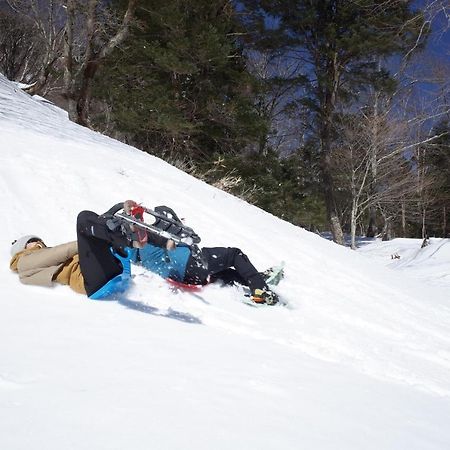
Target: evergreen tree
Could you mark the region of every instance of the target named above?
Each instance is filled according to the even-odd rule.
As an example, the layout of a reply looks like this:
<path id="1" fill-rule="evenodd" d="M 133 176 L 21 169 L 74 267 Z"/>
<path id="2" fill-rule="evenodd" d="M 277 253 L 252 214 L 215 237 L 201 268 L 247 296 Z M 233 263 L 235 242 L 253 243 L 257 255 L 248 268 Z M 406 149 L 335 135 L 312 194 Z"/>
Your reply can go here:
<path id="1" fill-rule="evenodd" d="M 402 1 L 390 0 L 383 2 L 368 0 L 351 1 L 343 0 L 242 0 L 247 8 L 248 15 L 252 20 L 246 21 L 260 36 L 257 47 L 264 49 L 275 48 L 285 52 L 286 58 L 297 58 L 299 63 L 301 99 L 299 103 L 311 112 L 311 135 L 315 137 L 321 163 L 321 178 L 328 219 L 335 241 L 343 244 L 343 238 L 335 190 L 331 155 L 335 136 L 333 117 L 339 106 L 357 99 L 361 91 L 373 84 L 389 82 L 388 71 L 378 68 L 377 61 L 382 57 L 404 53 L 415 46 L 424 19 L 412 10 L 413 1 Z"/>
<path id="2" fill-rule="evenodd" d="M 143 0 L 137 11 L 138 24 L 125 46 L 113 55 L 108 71 L 97 83 L 97 95 L 112 105 L 112 116 L 117 128 L 129 138 L 130 142 L 154 154 L 169 155 L 173 158 L 210 159 L 213 154 L 240 151 L 250 142 L 257 140 L 266 124 L 257 116 L 252 99 L 254 81 L 247 71 L 244 57 L 235 35 L 239 31 L 234 10 L 230 2 L 222 0 Z"/>
<path id="3" fill-rule="evenodd" d="M 222 178 L 226 180 L 230 173 L 235 181 L 228 190 L 232 193 L 245 199 L 267 211 L 283 219 L 312 231 L 326 231 L 325 212 L 325 207 L 319 191 L 317 179 L 319 175 L 315 156 L 307 146 L 296 153 L 281 159 L 277 152 L 269 149 L 263 153 L 256 150 L 245 154 L 224 156 L 216 166 L 214 171 L 209 171 L 204 179 L 208 182 L 213 183 Z"/>
<path id="4" fill-rule="evenodd" d="M 427 166 L 427 171 L 430 178 L 434 180 L 433 187 L 435 194 L 432 202 L 430 206 L 430 214 L 429 223 L 427 224 L 428 234 L 446 237 L 450 232 L 450 120 L 443 120 L 434 128 L 434 135 L 439 137 L 427 146 L 426 152 Z"/>

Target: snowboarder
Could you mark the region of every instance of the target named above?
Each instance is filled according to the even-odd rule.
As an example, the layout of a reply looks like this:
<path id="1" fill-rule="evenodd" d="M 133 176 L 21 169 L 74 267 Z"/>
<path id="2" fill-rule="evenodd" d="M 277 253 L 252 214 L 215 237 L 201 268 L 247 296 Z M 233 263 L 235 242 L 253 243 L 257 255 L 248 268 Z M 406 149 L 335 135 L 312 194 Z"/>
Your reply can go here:
<path id="1" fill-rule="evenodd" d="M 50 286 L 55 282 L 68 285 L 77 292 L 92 296 L 108 283 L 123 272 L 124 268 L 122 260 L 114 255 L 112 249 L 117 255 L 127 256 L 127 247 L 142 248 L 148 241 L 157 246 L 165 247 L 168 243 L 168 239 L 143 232 L 136 227 L 125 222 L 119 218 L 108 215 L 99 215 L 91 211 L 81 211 L 77 218 L 77 241 L 71 242 L 48 248 L 40 237 L 33 235 L 24 236 L 13 242 L 11 249 L 12 258 L 10 264 L 11 269 L 19 273 L 20 281 L 26 284 Z M 136 202 L 128 200 L 124 203 L 128 208 Z"/>
<path id="2" fill-rule="evenodd" d="M 251 299 L 256 303 L 264 303 L 272 305 L 278 303 L 278 297 L 267 285 L 262 274 L 258 272 L 249 259 L 239 248 L 229 247 L 202 248 L 199 253 L 193 253 L 188 245 L 180 244 L 176 245 L 173 241 L 169 240 L 164 248 L 149 243 L 145 247 L 138 249 L 133 249 L 130 254 L 132 262 L 140 264 L 148 270 L 161 276 L 167 278 L 187 284 L 204 285 L 219 279 L 226 284 L 238 283 L 247 286 L 251 289 Z"/>
<path id="3" fill-rule="evenodd" d="M 153 210 L 137 204 L 125 204 L 117 203 L 107 213 L 135 224 L 140 225 L 142 231 L 147 230 L 149 239 L 153 233 L 161 233 L 169 239 L 163 246 L 150 243 L 141 249 L 135 249 L 130 252 L 131 261 L 140 264 L 148 270 L 157 274 L 164 278 L 180 283 L 192 285 L 203 285 L 215 280 L 219 279 L 228 284 L 238 283 L 249 287 L 253 302 L 273 305 L 279 302 L 278 296 L 267 285 L 264 278 L 269 278 L 273 273 L 262 274 L 258 272 L 249 259 L 240 249 L 233 247 L 220 247 L 200 249 L 197 244 L 202 240 L 191 228 L 187 227 L 172 209 L 166 206 L 157 206 Z M 152 226 L 144 221 L 144 217 L 146 213 L 154 221 Z"/>

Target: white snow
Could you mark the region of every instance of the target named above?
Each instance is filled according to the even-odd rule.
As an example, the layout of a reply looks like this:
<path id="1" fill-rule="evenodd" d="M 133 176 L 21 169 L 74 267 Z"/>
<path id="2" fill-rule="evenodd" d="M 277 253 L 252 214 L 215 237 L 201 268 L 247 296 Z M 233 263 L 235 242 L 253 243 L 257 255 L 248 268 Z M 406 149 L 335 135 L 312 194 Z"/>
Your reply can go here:
<path id="1" fill-rule="evenodd" d="M 396 449 L 450 449 L 450 276 L 450 240 L 433 239 L 428 247 L 420 249 L 421 240 L 395 240 L 389 243 L 369 242 L 356 252 L 338 246 L 199 181 L 156 158 L 68 121 L 66 113 L 39 99 L 32 98 L 0 75 L 0 202 L 1 206 L 0 269 L 0 444 L 2 450 L 225 449 L 261 450 L 278 449 Z M 276 290 L 292 305 L 290 309 L 282 307 L 253 308 L 241 303 L 237 290 L 210 285 L 198 293 L 172 293 L 169 284 L 137 267 L 133 287 L 122 301 L 91 301 L 63 286 L 48 288 L 21 285 L 16 274 L 9 271 L 10 241 L 24 234 L 39 234 L 49 246 L 75 239 L 75 219 L 83 208 L 102 213 L 111 206 L 130 197 L 152 207 L 163 203 L 173 208 L 200 234 L 204 246 L 240 246 L 260 270 L 286 260 L 286 276 Z M 390 259 L 396 252 L 401 259 Z"/>

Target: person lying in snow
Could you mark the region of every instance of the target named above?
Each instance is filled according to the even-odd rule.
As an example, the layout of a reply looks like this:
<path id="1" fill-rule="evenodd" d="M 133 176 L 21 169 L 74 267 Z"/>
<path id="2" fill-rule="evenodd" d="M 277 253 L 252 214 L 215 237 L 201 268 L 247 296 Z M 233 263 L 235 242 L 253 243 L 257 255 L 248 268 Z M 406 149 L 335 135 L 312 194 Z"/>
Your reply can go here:
<path id="1" fill-rule="evenodd" d="M 220 247 L 208 248 L 204 247 L 195 252 L 188 245 L 183 243 L 176 245 L 174 241 L 170 240 L 165 247 L 157 246 L 150 242 L 142 248 L 135 248 L 130 253 L 131 261 L 164 278 L 168 278 L 185 284 L 204 285 L 219 279 L 226 284 L 238 283 L 247 286 L 251 289 L 251 299 L 256 303 L 266 303 L 272 306 L 278 302 L 278 297 L 267 285 L 264 278 L 264 274 L 258 272 L 247 256 L 239 248 L 231 247 Z M 139 210 L 138 206 L 130 209 L 129 214 L 142 220 L 142 215 L 134 215 L 134 209 Z M 176 217 L 175 213 L 169 207 L 157 207 L 169 210 Z"/>
<path id="2" fill-rule="evenodd" d="M 150 271 L 159 275 L 164 278 L 169 278 L 187 284 L 202 285 L 219 280 L 227 284 L 238 283 L 250 287 L 252 293 L 251 298 L 255 303 L 266 303 L 272 306 L 278 302 L 278 297 L 266 284 L 262 273 L 258 272 L 249 259 L 239 248 L 227 247 L 201 248 L 201 255 L 194 255 L 188 246 L 181 245 L 175 246 L 172 240 L 171 248 L 164 249 L 149 243 L 140 249 L 132 249 L 131 254 L 131 261 L 141 265 Z"/>
<path id="3" fill-rule="evenodd" d="M 25 284 L 45 286 L 50 286 L 55 282 L 68 285 L 76 292 L 92 296 L 108 283 L 123 272 L 124 268 L 121 260 L 112 254 L 112 249 L 118 254 L 126 257 L 126 247 L 141 248 L 149 241 L 156 247 L 164 247 L 170 244 L 166 238 L 141 232 L 131 225 L 109 215 L 99 215 L 91 211 L 81 211 L 77 218 L 77 241 L 70 242 L 52 247 L 47 247 L 41 238 L 33 235 L 23 236 L 12 243 L 10 268 L 19 274 L 20 281 Z M 136 204 L 132 201 L 127 201 L 129 205 Z"/>

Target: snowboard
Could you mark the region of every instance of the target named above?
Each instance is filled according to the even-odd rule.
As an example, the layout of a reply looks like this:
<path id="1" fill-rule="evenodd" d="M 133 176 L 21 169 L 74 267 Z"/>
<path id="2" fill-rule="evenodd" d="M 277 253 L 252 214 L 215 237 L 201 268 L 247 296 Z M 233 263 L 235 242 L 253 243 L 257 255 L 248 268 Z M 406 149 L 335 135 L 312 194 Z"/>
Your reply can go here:
<path id="1" fill-rule="evenodd" d="M 281 280 L 284 276 L 284 268 L 285 264 L 283 260 L 278 266 L 274 266 L 268 269 L 262 273 L 264 279 L 267 285 L 272 286 L 278 285 Z M 166 282 L 177 289 L 191 291 L 197 291 L 202 290 L 205 285 L 193 284 L 184 283 L 180 281 L 175 280 L 171 278 L 165 278 Z"/>
<path id="2" fill-rule="evenodd" d="M 285 263 L 283 260 L 278 266 L 274 266 L 268 269 L 262 273 L 264 279 L 266 283 L 269 287 L 277 286 L 284 277 L 284 271 Z M 272 307 L 278 305 L 282 306 L 289 307 L 288 302 L 284 299 L 277 293 L 278 299 L 278 303 L 274 305 L 269 305 L 265 303 L 258 303 L 254 302 L 251 298 L 251 290 L 246 286 L 241 286 L 243 293 L 243 301 L 246 305 L 258 308 L 263 307 Z"/>
<path id="3" fill-rule="evenodd" d="M 255 303 L 251 298 L 251 290 L 247 286 L 235 284 L 234 288 L 238 290 L 244 304 L 257 308 L 262 307 L 267 307 L 279 305 L 289 307 L 288 302 L 277 294 L 280 301 L 275 305 L 270 305 L 263 303 Z M 277 286 L 284 277 L 284 271 L 285 263 L 283 260 L 278 266 L 274 266 L 261 273 L 267 285 L 271 287 Z M 165 278 L 166 282 L 177 291 L 183 291 L 197 293 L 202 290 L 206 285 L 187 284 L 170 278 Z"/>

